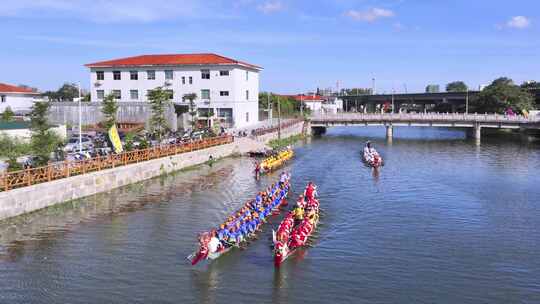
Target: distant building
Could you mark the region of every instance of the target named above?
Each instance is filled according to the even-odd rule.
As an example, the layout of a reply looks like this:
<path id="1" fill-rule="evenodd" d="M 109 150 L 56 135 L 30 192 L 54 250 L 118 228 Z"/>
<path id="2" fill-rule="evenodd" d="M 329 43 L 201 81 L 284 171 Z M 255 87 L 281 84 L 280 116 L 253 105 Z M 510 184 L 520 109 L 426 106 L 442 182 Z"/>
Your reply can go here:
<path id="1" fill-rule="evenodd" d="M 14 112 L 18 114 L 25 114 L 29 113 L 34 103 L 35 102 L 40 99 L 41 94 L 30 89 L 4 83 L 0 83 L 0 113 L 5 111 L 9 107 Z"/>
<path id="2" fill-rule="evenodd" d="M 335 113 L 343 111 L 343 100 L 335 96 L 323 96 L 314 94 L 310 95 L 305 95 L 301 94 L 299 95 L 289 96 L 293 98 L 298 102 L 301 102 L 304 106 L 306 108 L 313 112 Z"/>
<path id="3" fill-rule="evenodd" d="M 189 104 L 182 99 L 185 94 L 197 93 L 196 105 L 200 116 L 208 116 L 208 113 L 214 113 L 214 119 L 218 119 L 226 126 L 244 127 L 258 122 L 259 72 L 263 69 L 255 65 L 214 54 L 174 54 L 172 55 L 145 55 L 91 63 L 84 66 L 90 68 L 91 94 L 91 101 L 102 101 L 107 94 L 114 94 L 119 101 L 146 102 L 148 92 L 158 87 L 170 91 L 170 98 L 177 108 L 182 108 L 184 112 Z"/>
<path id="4" fill-rule="evenodd" d="M 426 93 L 439 93 L 440 91 L 440 87 L 439 85 L 435 85 L 431 84 L 433 85 L 428 85 L 426 88 Z"/>
<path id="5" fill-rule="evenodd" d="M 323 96 L 317 95 L 298 95 L 294 96 L 294 98 L 297 102 L 301 102 L 304 106 L 306 108 L 310 109 L 311 112 L 321 112 L 323 107 L 323 102 L 324 104 L 325 100 Z"/>

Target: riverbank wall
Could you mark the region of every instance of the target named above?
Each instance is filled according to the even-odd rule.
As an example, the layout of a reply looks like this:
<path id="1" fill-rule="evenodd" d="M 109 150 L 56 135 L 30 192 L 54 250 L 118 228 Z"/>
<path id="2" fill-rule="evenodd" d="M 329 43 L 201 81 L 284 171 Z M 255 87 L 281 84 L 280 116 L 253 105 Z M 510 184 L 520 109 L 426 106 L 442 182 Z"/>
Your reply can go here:
<path id="1" fill-rule="evenodd" d="M 237 155 L 242 155 L 250 151 L 259 150 L 265 147 L 264 143 L 277 137 L 277 132 L 266 134 L 262 138 L 254 140 L 250 138 L 238 138 L 232 143 L 201 150 L 165 157 L 110 169 L 80 175 L 2 192 L 0 192 L 0 221 L 61 203 L 108 191 L 117 188 L 197 165 L 207 162 L 210 158 L 217 159 Z M 296 135 L 303 131 L 303 122 L 282 130 L 282 137 Z"/>

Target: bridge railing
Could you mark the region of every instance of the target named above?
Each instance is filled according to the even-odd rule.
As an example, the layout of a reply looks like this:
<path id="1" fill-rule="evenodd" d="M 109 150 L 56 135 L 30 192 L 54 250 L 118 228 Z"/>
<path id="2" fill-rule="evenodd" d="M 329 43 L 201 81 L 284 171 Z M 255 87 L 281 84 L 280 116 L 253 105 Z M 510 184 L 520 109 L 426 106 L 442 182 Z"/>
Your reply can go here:
<path id="1" fill-rule="evenodd" d="M 490 123 L 533 123 L 540 122 L 540 117 L 534 116 L 526 117 L 522 115 L 483 114 L 445 113 L 386 113 L 382 114 L 366 113 L 339 113 L 335 114 L 329 113 L 318 113 L 311 117 L 312 122 L 323 121 L 333 121 L 337 122 L 344 121 L 383 121 L 387 122 L 412 121 L 460 121 L 467 122 Z"/>

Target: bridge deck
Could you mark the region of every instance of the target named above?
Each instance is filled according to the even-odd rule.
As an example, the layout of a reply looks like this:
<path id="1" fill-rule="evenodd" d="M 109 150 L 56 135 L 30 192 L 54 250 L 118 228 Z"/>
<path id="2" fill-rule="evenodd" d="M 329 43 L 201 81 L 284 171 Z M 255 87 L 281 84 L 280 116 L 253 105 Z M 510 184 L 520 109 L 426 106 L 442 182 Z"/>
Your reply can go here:
<path id="1" fill-rule="evenodd" d="M 340 113 L 338 114 L 317 114 L 311 117 L 311 124 L 315 127 L 324 127 L 344 125 L 367 125 L 404 126 L 424 126 L 447 127 L 476 127 L 499 128 L 525 128 L 540 129 L 540 118 L 536 117 L 526 117 L 518 115 L 514 116 L 509 116 L 497 114 L 438 114 L 433 113 L 417 114 L 374 114 L 352 113 Z"/>

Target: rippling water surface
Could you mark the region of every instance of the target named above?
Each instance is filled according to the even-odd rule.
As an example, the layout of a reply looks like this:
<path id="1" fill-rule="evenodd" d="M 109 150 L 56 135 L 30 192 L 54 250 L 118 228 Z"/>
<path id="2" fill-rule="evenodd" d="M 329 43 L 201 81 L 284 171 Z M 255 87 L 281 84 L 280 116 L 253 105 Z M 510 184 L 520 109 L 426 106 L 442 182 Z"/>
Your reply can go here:
<path id="1" fill-rule="evenodd" d="M 206 166 L 145 182 L 55 207 L 0 224 L 0 303 L 359 303 L 540 303 L 540 146 L 519 142 L 507 137 L 487 139 L 479 146 L 465 139 L 464 132 L 439 129 L 396 129 L 392 144 L 385 141 L 383 128 L 336 128 L 309 143 L 298 145 L 296 158 L 287 169 L 293 171 L 293 193 L 299 193 L 310 179 L 318 183 L 324 215 L 313 247 L 298 253 L 278 270 L 273 268 L 270 245 L 271 230 L 280 220 L 275 218 L 246 250 L 234 251 L 210 264 L 192 268 L 184 258 L 194 250 L 196 234 L 221 221 L 257 191 L 276 179 L 275 174 L 255 183 L 252 177 L 252 159 L 226 159 L 211 167 Z M 359 159 L 362 143 L 370 138 L 384 157 L 386 166 L 377 173 L 364 166 Z"/>

